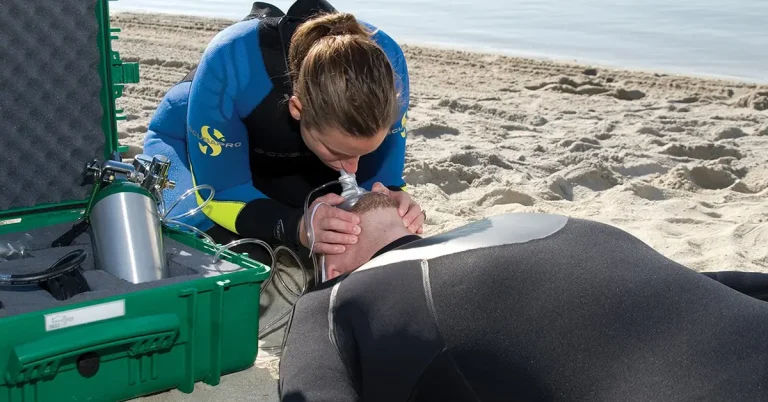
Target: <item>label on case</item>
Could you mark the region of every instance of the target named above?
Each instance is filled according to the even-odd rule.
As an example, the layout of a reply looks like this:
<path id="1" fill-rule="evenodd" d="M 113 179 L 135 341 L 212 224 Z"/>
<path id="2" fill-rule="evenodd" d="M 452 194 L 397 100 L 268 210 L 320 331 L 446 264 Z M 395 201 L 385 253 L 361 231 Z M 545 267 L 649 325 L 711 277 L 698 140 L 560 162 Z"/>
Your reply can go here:
<path id="1" fill-rule="evenodd" d="M 95 322 L 123 316 L 125 315 L 125 299 L 112 302 L 106 303 L 75 309 L 44 315 L 46 331 L 51 331 Z"/>

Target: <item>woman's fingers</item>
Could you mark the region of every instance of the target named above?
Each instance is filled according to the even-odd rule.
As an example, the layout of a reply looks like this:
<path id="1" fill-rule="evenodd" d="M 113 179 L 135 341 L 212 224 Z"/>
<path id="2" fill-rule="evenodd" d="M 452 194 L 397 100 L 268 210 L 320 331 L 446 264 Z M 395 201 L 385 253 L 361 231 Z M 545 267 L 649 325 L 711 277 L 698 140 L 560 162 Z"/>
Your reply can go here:
<path id="1" fill-rule="evenodd" d="M 360 223 L 360 218 L 357 214 L 352 212 L 346 211 L 340 208 L 331 208 L 328 212 L 328 218 L 334 218 L 339 219 L 348 222 L 356 224 Z"/>
<path id="2" fill-rule="evenodd" d="M 418 229 L 422 227 L 424 222 L 424 216 L 421 209 L 416 203 L 410 205 L 411 207 L 408 213 L 404 216 L 403 220 L 409 231 L 413 233 L 416 233 Z"/>
<path id="3" fill-rule="evenodd" d="M 327 205 L 320 205 L 317 209 L 313 223 L 315 243 L 313 249 L 314 252 L 324 254 L 341 254 L 346 250 L 345 245 L 357 244 L 358 239 L 357 235 L 361 233 L 361 229 L 358 224 L 360 220 L 356 214 Z M 333 194 L 330 194 L 319 198 L 316 202 L 336 203 L 337 204 L 344 199 Z"/>
<path id="4" fill-rule="evenodd" d="M 313 251 L 316 253 L 329 255 L 342 254 L 346 249 L 344 246 L 336 244 L 320 243 L 315 243 Z"/>
<path id="5" fill-rule="evenodd" d="M 340 233 L 333 231 L 326 230 L 321 232 L 319 236 L 318 241 L 328 244 L 345 245 L 349 245 L 356 244 L 358 240 L 357 236 Z"/>
<path id="6" fill-rule="evenodd" d="M 331 231 L 337 232 L 350 235 L 359 235 L 361 232 L 361 227 L 357 224 L 346 221 L 337 218 L 323 217 L 318 226 L 320 230 Z"/>

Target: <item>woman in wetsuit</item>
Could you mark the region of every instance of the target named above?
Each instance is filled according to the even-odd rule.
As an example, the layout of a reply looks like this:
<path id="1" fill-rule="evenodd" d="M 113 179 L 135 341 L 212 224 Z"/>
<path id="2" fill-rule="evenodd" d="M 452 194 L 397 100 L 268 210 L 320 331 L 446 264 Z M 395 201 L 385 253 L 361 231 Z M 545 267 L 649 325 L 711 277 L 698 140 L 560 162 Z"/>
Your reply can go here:
<path id="1" fill-rule="evenodd" d="M 368 190 L 382 185 L 396 192 L 404 222 L 413 233 L 421 233 L 424 217 L 420 208 L 404 190 L 405 125 L 409 99 L 409 81 L 405 58 L 399 45 L 384 32 L 336 10 L 324 0 L 297 0 L 286 14 L 269 4 L 255 3 L 251 15 L 218 33 L 207 47 L 197 68 L 165 94 L 150 124 L 145 141 L 144 154 L 163 154 L 172 159 L 171 178 L 178 186 L 165 194 L 166 204 L 174 202 L 185 190 L 206 183 L 216 190 L 212 201 L 200 213 L 181 221 L 208 232 L 217 241 L 224 243 L 235 237 L 254 237 L 276 244 L 309 247 L 303 217 L 305 199 L 314 188 L 337 179 L 341 169 L 356 174 L 359 184 Z M 313 250 L 326 255 L 344 252 L 344 245 L 353 244 L 360 230 L 357 215 L 325 205 L 319 206 L 312 222 L 316 239 Z M 208 190 L 199 190 L 196 196 L 188 197 L 173 214 L 193 209 L 209 196 Z M 333 186 L 313 202 L 341 203 L 340 187 Z"/>

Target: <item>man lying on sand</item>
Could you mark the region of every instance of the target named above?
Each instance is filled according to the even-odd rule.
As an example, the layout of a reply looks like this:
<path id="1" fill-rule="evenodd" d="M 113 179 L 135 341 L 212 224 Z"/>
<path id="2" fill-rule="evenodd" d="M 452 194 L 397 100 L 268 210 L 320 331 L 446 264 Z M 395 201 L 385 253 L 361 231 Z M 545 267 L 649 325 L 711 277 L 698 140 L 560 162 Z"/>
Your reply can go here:
<path id="1" fill-rule="evenodd" d="M 327 257 L 330 280 L 298 300 L 288 332 L 280 369 L 280 392 L 282 401 L 473 401 L 544 400 L 589 401 L 768 400 L 768 303 L 736 291 L 668 259 L 624 231 L 596 222 L 544 214 L 508 214 L 487 219 L 423 240 L 404 229 L 394 201 L 382 194 L 370 193 L 355 205 L 363 230 L 358 243 L 341 255 Z"/>

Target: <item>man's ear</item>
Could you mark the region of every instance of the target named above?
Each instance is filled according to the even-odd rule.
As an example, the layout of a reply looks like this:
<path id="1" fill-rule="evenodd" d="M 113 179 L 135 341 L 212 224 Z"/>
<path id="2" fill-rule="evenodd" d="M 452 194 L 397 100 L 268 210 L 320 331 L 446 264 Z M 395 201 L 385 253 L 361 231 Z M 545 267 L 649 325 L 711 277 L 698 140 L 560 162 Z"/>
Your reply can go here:
<path id="1" fill-rule="evenodd" d="M 390 190 L 380 182 L 376 182 L 372 187 L 372 192 L 375 192 L 390 196 Z"/>
<path id="2" fill-rule="evenodd" d="M 335 278 L 340 275 L 344 272 L 337 271 L 335 265 L 328 265 L 325 269 L 325 275 L 326 279 L 330 281 L 331 279 Z"/>
<path id="3" fill-rule="evenodd" d="M 292 116 L 295 120 L 300 120 L 301 116 L 301 112 L 302 106 L 300 100 L 295 96 L 291 96 L 288 101 L 289 105 L 289 111 Z"/>

